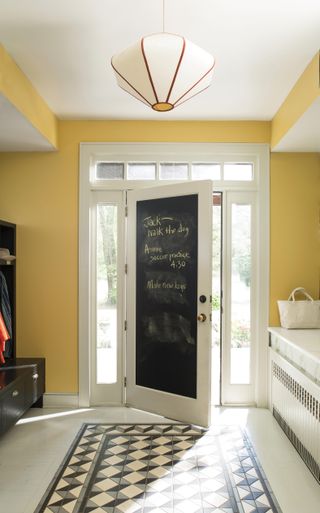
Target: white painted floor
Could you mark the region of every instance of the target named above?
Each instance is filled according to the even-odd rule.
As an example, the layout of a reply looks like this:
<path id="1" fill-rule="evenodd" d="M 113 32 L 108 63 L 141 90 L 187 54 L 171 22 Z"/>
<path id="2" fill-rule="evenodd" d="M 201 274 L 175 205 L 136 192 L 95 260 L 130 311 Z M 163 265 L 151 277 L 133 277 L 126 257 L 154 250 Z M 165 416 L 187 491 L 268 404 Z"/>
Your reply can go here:
<path id="1" fill-rule="evenodd" d="M 0 513 L 33 513 L 40 499 L 50 482 L 80 427 L 83 422 L 165 422 L 162 417 L 126 408 L 113 408 L 67 409 L 32 409 L 8 432 L 0 440 Z M 320 487 L 308 470 L 277 424 L 268 410 L 252 408 L 214 408 L 212 423 L 227 424 L 238 424 L 247 428 L 259 459 L 280 505 L 283 513 L 320 513 Z"/>

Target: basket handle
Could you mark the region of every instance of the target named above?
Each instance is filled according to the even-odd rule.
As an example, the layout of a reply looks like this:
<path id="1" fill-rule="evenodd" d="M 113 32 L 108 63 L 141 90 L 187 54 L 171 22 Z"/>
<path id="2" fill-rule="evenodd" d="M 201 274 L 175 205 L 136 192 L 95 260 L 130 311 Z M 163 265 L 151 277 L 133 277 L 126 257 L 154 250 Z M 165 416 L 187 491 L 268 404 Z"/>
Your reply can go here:
<path id="1" fill-rule="evenodd" d="M 295 294 L 298 292 L 302 293 L 307 298 L 311 301 L 315 301 L 313 299 L 306 291 L 303 287 L 296 287 L 291 293 L 288 299 L 288 301 L 295 301 Z"/>

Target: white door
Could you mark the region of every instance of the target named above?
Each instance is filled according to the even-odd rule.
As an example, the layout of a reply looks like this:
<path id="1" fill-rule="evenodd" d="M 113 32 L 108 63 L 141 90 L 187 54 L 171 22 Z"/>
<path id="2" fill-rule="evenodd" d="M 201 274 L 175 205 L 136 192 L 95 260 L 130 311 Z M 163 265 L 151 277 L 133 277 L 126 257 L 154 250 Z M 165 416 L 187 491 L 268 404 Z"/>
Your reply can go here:
<path id="1" fill-rule="evenodd" d="M 132 407 L 153 412 L 174 419 L 206 426 L 210 420 L 211 336 L 212 194 L 212 181 L 201 181 L 128 192 L 128 239 L 127 260 L 128 264 L 127 297 L 127 322 L 126 375 L 127 379 L 126 402 Z"/>

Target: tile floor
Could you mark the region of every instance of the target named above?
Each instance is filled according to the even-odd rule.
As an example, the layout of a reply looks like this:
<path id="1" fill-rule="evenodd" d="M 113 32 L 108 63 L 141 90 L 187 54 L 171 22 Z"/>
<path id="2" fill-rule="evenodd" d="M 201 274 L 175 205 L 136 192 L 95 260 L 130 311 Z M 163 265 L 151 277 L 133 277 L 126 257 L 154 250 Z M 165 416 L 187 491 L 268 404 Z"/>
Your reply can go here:
<path id="1" fill-rule="evenodd" d="M 277 513 L 281 513 L 257 462 L 249 439 L 243 429 L 236 425 L 224 426 L 213 425 L 207 430 L 184 424 L 90 424 L 84 424 L 68 457 L 68 462 L 60 467 L 58 476 L 36 513 L 173 513 Z"/>
<path id="2" fill-rule="evenodd" d="M 0 439 L 0 513 L 33 513 L 75 436 L 83 422 L 127 423 L 136 422 L 140 423 L 165 422 L 162 417 L 130 409 L 112 407 L 114 408 L 66 409 L 31 409 L 20 422 Z M 257 454 L 283 513 L 320 513 L 320 488 L 272 417 L 269 411 L 262 409 L 216 408 L 213 413 L 213 423 L 223 425 L 237 424 L 246 427 Z"/>

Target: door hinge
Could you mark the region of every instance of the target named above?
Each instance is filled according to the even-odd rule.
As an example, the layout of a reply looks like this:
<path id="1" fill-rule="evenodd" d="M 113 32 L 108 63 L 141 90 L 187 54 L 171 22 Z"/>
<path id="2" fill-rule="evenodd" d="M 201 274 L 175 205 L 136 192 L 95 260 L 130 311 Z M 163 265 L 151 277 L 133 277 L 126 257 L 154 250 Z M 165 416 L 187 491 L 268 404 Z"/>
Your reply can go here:
<path id="1" fill-rule="evenodd" d="M 125 264 L 125 274 L 129 273 L 128 272 L 128 264 Z"/>
<path id="2" fill-rule="evenodd" d="M 127 320 L 125 320 L 124 323 L 124 331 L 128 330 L 127 329 Z"/>
<path id="3" fill-rule="evenodd" d="M 126 389 L 127 385 L 127 377 L 124 377 L 124 386 Z"/>
<path id="4" fill-rule="evenodd" d="M 125 206 L 125 217 L 128 217 L 128 206 Z"/>

